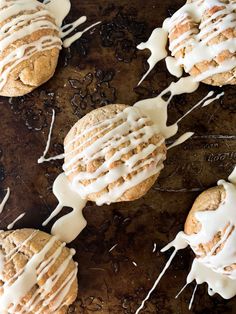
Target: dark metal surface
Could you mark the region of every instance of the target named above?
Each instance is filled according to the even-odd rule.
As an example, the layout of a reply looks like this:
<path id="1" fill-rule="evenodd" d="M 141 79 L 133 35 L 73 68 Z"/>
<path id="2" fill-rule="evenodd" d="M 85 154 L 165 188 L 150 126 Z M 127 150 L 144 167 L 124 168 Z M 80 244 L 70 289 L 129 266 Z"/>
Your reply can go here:
<path id="1" fill-rule="evenodd" d="M 67 20 L 72 20 L 81 15 L 88 15 L 88 25 L 99 20 L 104 22 L 93 32 L 88 33 L 68 50 L 63 50 L 55 77 L 51 81 L 28 96 L 10 100 L 5 98 L 0 98 L 1 112 L 0 153 L 0 178 L 2 190 L 0 196 L 4 195 L 3 189 L 10 186 L 12 194 L 1 218 L 0 227 L 5 229 L 7 225 L 23 211 L 28 214 L 16 224 L 17 228 L 27 227 L 42 228 L 41 223 L 56 205 L 56 200 L 51 191 L 52 183 L 61 170 L 61 162 L 52 162 L 37 166 L 37 160 L 44 150 L 48 129 L 51 119 L 52 108 L 56 109 L 57 114 L 50 155 L 59 154 L 63 149 L 62 145 L 64 137 L 75 122 L 92 109 L 114 102 L 132 104 L 138 100 L 157 95 L 173 80 L 168 74 L 163 63 L 157 66 L 141 87 L 135 87 L 147 67 L 146 60 L 149 52 L 138 52 L 135 47 L 139 43 L 147 39 L 153 29 L 161 24 L 163 19 L 183 4 L 180 0 L 171 1 L 150 0 L 146 1 L 130 0 L 113 1 L 105 0 L 73 0 L 73 9 Z M 179 132 L 194 131 L 196 135 L 185 144 L 169 151 L 165 167 L 159 180 L 148 194 L 138 201 L 98 207 L 90 202 L 84 212 L 89 225 L 72 245 L 77 251 L 76 259 L 79 264 L 79 295 L 75 306 L 71 309 L 71 313 L 122 313 L 127 314 L 134 313 L 137 308 L 163 267 L 169 255 L 159 253 L 160 249 L 182 229 L 187 214 L 196 196 L 205 189 L 214 185 L 218 179 L 227 177 L 236 162 L 236 121 L 235 88 L 226 86 L 224 98 L 205 108 L 196 110 L 181 123 Z M 184 284 L 193 256 L 189 249 L 179 253 L 142 313 L 178 314 L 203 313 L 227 314 L 236 312 L 236 298 L 227 301 L 217 296 L 209 297 L 205 284 L 198 288 L 192 312 L 187 311 L 193 287 L 188 287 L 176 301 L 174 297 Z M 175 97 L 170 106 L 170 122 L 176 120 L 212 88 L 203 85 L 194 94 Z M 154 243 L 157 243 L 157 251 L 152 253 Z M 116 244 L 114 251 L 108 251 Z"/>

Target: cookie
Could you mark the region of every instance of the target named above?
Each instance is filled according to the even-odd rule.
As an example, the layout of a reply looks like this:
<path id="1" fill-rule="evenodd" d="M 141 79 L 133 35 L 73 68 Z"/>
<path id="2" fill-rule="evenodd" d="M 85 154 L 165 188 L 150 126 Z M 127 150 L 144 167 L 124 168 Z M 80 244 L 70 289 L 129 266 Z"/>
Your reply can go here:
<path id="1" fill-rule="evenodd" d="M 236 25 L 234 14 L 235 8 L 234 1 L 226 0 L 208 1 L 210 0 L 193 0 L 187 2 L 188 6 L 184 9 L 180 9 L 170 20 L 169 27 L 169 48 L 172 54 L 177 60 L 180 65 L 184 67 L 185 71 L 195 78 L 197 81 L 201 81 L 207 84 L 219 86 L 229 84 L 236 85 L 236 55 L 235 51 Z"/>
<path id="2" fill-rule="evenodd" d="M 166 157 L 166 152 L 165 139 L 157 130 L 152 121 L 141 113 L 138 108 L 128 106 L 120 104 L 113 104 L 94 110 L 78 121 L 72 128 L 68 134 L 64 142 L 65 154 L 65 162 L 63 168 L 72 186 L 84 199 L 96 202 L 98 205 L 124 201 L 130 201 L 135 200 L 143 196 L 151 187 L 155 182 L 159 175 L 163 167 L 163 163 Z"/>
<path id="3" fill-rule="evenodd" d="M 186 220 L 184 230 L 186 234 L 191 236 L 195 234 L 195 235 L 199 233 L 201 229 L 201 224 L 198 220 L 195 215 L 199 212 L 210 211 L 214 211 L 218 210 L 219 206 L 225 201 L 226 197 L 226 192 L 223 186 L 219 184 L 219 186 L 211 188 L 202 193 L 196 200 L 193 205 Z M 230 236 L 232 231 L 229 234 L 225 239 L 226 231 L 230 224 L 227 224 L 223 230 L 218 230 L 214 237 L 213 237 L 211 241 L 205 243 L 201 243 L 196 247 L 192 247 L 197 256 L 199 256 L 202 258 L 210 254 L 217 255 L 222 249 Z M 231 271 L 236 269 L 236 263 L 226 266 L 224 270 Z M 209 222 L 209 224 L 213 222 Z M 190 244 L 191 246 L 191 239 Z"/>
<path id="4" fill-rule="evenodd" d="M 23 229 L 15 231 L 0 232 L 0 313 L 19 313 L 62 314 L 67 313 L 68 306 L 73 303 L 77 295 L 77 265 L 72 258 L 74 254 L 73 250 L 69 250 L 65 245 L 50 235 L 40 231 L 31 229 Z"/>
<path id="5" fill-rule="evenodd" d="M 59 36 L 59 30 L 54 18 L 48 10 L 45 5 L 35 0 L 10 1 L 2 0 L 0 4 L 0 95 L 10 97 L 22 96 L 32 91 L 50 79 L 54 74 L 57 65 L 59 52 L 61 48 L 61 40 Z"/>

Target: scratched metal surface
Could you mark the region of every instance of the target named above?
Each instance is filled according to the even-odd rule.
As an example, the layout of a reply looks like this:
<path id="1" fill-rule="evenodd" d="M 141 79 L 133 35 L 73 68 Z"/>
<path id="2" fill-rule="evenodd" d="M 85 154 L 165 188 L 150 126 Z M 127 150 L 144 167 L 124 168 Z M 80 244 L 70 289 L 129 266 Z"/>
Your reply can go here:
<path id="1" fill-rule="evenodd" d="M 149 52 L 138 52 L 135 48 L 138 43 L 147 39 L 153 28 L 160 25 L 163 19 L 183 4 L 181 0 L 170 1 L 150 0 L 146 1 L 128 0 L 113 1 L 105 0 L 73 0 L 73 9 L 67 20 L 72 20 L 83 14 L 88 16 L 88 24 L 100 20 L 104 22 L 93 32 L 87 34 L 68 50 L 63 50 L 55 77 L 51 81 L 28 96 L 10 100 L 1 97 L 0 168 L 1 196 L 5 195 L 3 189 L 9 186 L 12 192 L 10 199 L 0 220 L 0 227 L 5 229 L 8 224 L 23 211 L 27 213 L 25 217 L 17 223 L 16 228 L 31 227 L 43 229 L 41 223 L 56 205 L 56 200 L 51 191 L 52 183 L 61 170 L 61 162 L 53 162 L 40 165 L 36 163 L 44 148 L 51 117 L 52 108 L 56 109 L 57 114 L 50 155 L 54 155 L 62 152 L 63 139 L 74 123 L 92 109 L 114 102 L 132 104 L 138 100 L 156 95 L 161 91 L 173 80 L 166 71 L 163 63 L 157 66 L 140 88 L 135 86 L 147 67 L 146 60 Z M 196 196 L 205 189 L 215 184 L 218 179 L 227 177 L 236 161 L 236 121 L 235 88 L 226 86 L 224 98 L 204 109 L 199 109 L 184 119 L 180 126 L 180 132 L 195 131 L 195 136 L 185 144 L 169 151 L 165 167 L 159 180 L 148 194 L 138 201 L 98 207 L 90 202 L 84 212 L 89 225 L 71 246 L 77 249 L 76 259 L 79 264 L 79 297 L 69 313 L 96 313 L 129 314 L 134 313 L 166 262 L 169 254 L 160 254 L 159 250 L 183 228 L 185 218 Z M 187 306 L 194 286 L 189 286 L 177 300 L 173 299 L 184 283 L 193 257 L 190 249 L 179 253 L 157 289 L 152 295 L 142 313 L 179 314 L 190 313 Z M 222 313 L 227 314 L 236 312 L 236 298 L 226 301 L 217 296 L 209 297 L 204 284 L 197 291 L 192 313 Z M 170 106 L 170 122 L 177 119 L 211 89 L 203 84 L 195 94 L 175 97 Z M 157 251 L 152 253 L 154 243 L 157 243 Z M 108 251 L 116 244 L 114 251 Z M 136 268 L 132 262 L 138 263 Z"/>

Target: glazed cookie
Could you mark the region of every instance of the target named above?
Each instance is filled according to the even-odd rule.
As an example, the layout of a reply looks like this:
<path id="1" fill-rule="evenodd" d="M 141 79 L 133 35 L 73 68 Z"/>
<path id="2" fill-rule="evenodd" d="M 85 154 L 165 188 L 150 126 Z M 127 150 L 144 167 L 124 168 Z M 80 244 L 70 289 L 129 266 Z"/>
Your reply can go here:
<path id="1" fill-rule="evenodd" d="M 65 158 L 64 171 L 72 184 L 72 188 L 78 192 L 82 198 L 93 201 L 100 205 L 105 203 L 109 204 L 114 202 L 127 201 L 131 201 L 142 197 L 151 187 L 154 183 L 163 167 L 163 162 L 166 157 L 166 149 L 164 137 L 157 131 L 155 126 L 151 120 L 142 114 L 137 108 L 119 104 L 113 104 L 95 110 L 89 113 L 75 124 L 68 134 L 64 142 L 65 152 Z"/>
<path id="2" fill-rule="evenodd" d="M 219 207 L 223 205 L 225 201 L 226 197 L 226 192 L 224 186 L 220 185 L 204 192 L 197 198 L 192 207 L 190 211 L 186 221 L 184 230 L 187 235 L 192 236 L 196 235 L 200 232 L 202 227 L 200 223 L 197 218 L 197 213 L 201 212 L 212 211 L 219 211 Z M 230 228 L 230 217 L 228 222 L 222 230 L 217 230 L 211 240 L 201 243 L 196 246 L 191 244 L 191 237 L 190 238 L 190 244 L 196 255 L 202 259 L 208 255 L 216 256 L 224 247 L 235 227 Z M 236 269 L 236 258 L 234 263 L 233 263 L 224 267 L 226 271 L 231 271 Z M 209 229 L 211 224 L 214 225 L 214 221 L 210 222 L 209 220 Z M 217 226 L 217 219 L 215 222 Z"/>
<path id="3" fill-rule="evenodd" d="M 236 84 L 236 56 L 235 49 L 236 27 L 235 16 L 236 2 L 231 0 L 217 0 L 213 1 L 207 0 L 191 0 L 171 18 L 169 28 L 169 39 L 170 43 L 169 48 L 173 55 L 177 60 L 180 65 L 184 67 L 185 71 L 195 78 L 197 81 L 201 81 L 207 84 L 220 86 L 228 84 L 232 85 Z"/>
<path id="4" fill-rule="evenodd" d="M 56 24 L 54 18 L 47 9 L 46 6 L 35 0 L 10 1 L 2 0 L 0 2 L 0 95 L 10 97 L 21 96 L 30 92 L 50 79 L 54 74 L 58 59 L 59 51 L 61 48 L 61 40 L 59 36 L 59 29 Z"/>
<path id="5" fill-rule="evenodd" d="M 73 303 L 77 295 L 77 266 L 72 258 L 74 254 L 73 250 L 69 250 L 65 245 L 52 236 L 38 230 L 27 229 L 23 229 L 14 231 L 0 232 L 0 313 L 19 313 L 62 314 L 67 313 L 68 306 Z"/>

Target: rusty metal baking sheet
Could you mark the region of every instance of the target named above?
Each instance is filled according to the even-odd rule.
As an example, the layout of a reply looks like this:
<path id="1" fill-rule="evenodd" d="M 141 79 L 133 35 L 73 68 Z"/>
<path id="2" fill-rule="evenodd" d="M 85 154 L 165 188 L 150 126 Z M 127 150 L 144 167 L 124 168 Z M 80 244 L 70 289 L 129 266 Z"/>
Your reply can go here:
<path id="1" fill-rule="evenodd" d="M 111 103 L 123 103 L 131 105 L 138 100 L 154 96 L 161 92 L 174 79 L 166 71 L 164 63 L 159 64 L 140 87 L 135 87 L 147 67 L 148 51 L 136 51 L 136 45 L 148 38 L 154 28 L 161 25 L 163 19 L 179 8 L 185 2 L 180 0 L 147 0 L 122 0 L 118 1 L 102 0 L 72 0 L 72 10 L 67 20 L 70 21 L 82 15 L 87 15 L 89 24 L 101 20 L 102 24 L 93 31 L 87 33 L 69 49 L 62 51 L 55 76 L 46 84 L 29 95 L 15 99 L 1 98 L 0 167 L 1 195 L 4 196 L 4 189 L 9 186 L 12 192 L 9 201 L 1 218 L 0 227 L 5 229 L 8 224 L 22 212 L 26 212 L 25 217 L 16 224 L 16 228 L 31 227 L 43 229 L 41 224 L 56 205 L 56 200 L 51 191 L 53 181 L 60 172 L 62 163 L 58 161 L 37 165 L 37 160 L 44 150 L 53 108 L 57 114 L 50 155 L 55 155 L 63 151 L 63 139 L 74 123 L 92 109 Z M 134 313 L 153 284 L 171 253 L 159 254 L 160 249 L 182 229 L 187 214 L 196 196 L 205 189 L 214 185 L 218 179 L 227 178 L 236 161 L 236 120 L 235 87 L 225 87 L 225 97 L 207 107 L 196 110 L 183 120 L 180 125 L 181 132 L 191 131 L 195 132 L 195 136 L 184 144 L 169 151 L 165 167 L 157 183 L 141 200 L 99 207 L 90 202 L 84 211 L 88 226 L 71 245 L 77 250 L 76 259 L 79 264 L 79 297 L 69 313 L 96 313 L 129 314 Z M 236 313 L 236 298 L 227 301 L 218 296 L 208 297 L 206 285 L 201 285 L 197 292 L 192 311 L 187 310 L 194 286 L 190 285 L 176 301 L 175 296 L 184 284 L 193 258 L 192 252 L 188 249 L 178 253 L 170 268 L 147 303 L 143 313 L 178 314 L 192 313 L 215 314 L 223 314 Z M 170 123 L 178 118 L 213 88 L 203 85 L 194 94 L 175 97 L 170 106 Z M 158 249 L 153 253 L 154 242 Z"/>

